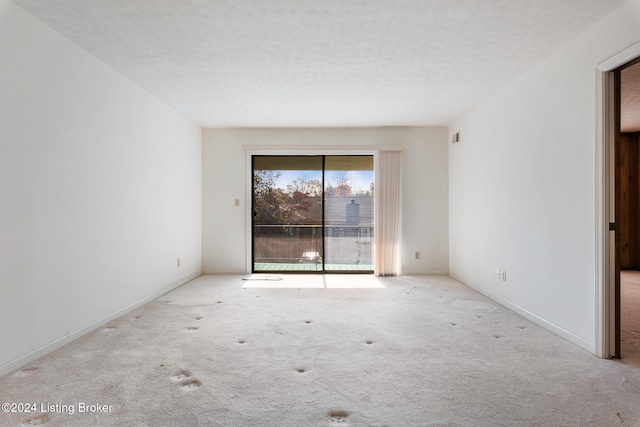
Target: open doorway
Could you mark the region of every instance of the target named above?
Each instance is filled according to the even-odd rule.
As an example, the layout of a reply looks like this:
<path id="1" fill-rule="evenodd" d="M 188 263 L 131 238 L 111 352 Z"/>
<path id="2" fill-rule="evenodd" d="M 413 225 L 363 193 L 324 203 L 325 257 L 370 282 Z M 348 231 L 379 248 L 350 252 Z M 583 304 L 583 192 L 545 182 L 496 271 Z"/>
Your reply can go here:
<path id="1" fill-rule="evenodd" d="M 638 218 L 640 199 L 640 147 L 634 135 L 639 131 L 632 122 L 640 122 L 640 107 L 638 103 L 640 84 L 633 74 L 640 71 L 637 66 L 640 62 L 640 41 L 597 65 L 598 111 L 596 123 L 598 134 L 596 148 L 598 182 L 596 188 L 596 251 L 597 255 L 596 272 L 596 329 L 595 354 L 604 358 L 623 358 L 626 363 L 634 359 L 635 349 L 626 345 L 633 343 L 625 337 L 625 350 L 621 350 L 621 339 L 622 329 L 633 332 L 633 319 L 623 315 L 637 313 L 640 309 L 640 304 L 633 303 L 626 291 L 623 297 L 621 290 L 631 288 L 626 284 L 633 282 L 633 271 L 639 271 L 640 267 L 640 224 Z M 625 282 L 625 286 L 621 282 L 621 277 Z M 625 84 L 623 89 L 623 76 Z"/>
<path id="2" fill-rule="evenodd" d="M 616 109 L 615 168 L 616 172 L 615 185 L 616 263 L 617 285 L 616 297 L 617 317 L 616 322 L 618 330 L 616 348 L 616 355 L 626 363 L 640 366 L 640 60 L 636 59 L 620 67 L 614 71 L 616 94 Z"/>

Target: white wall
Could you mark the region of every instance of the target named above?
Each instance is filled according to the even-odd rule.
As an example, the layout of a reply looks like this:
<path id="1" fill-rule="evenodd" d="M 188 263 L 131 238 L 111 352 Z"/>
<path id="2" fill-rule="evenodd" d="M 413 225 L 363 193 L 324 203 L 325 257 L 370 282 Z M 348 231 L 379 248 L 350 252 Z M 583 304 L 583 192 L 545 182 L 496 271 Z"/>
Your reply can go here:
<path id="1" fill-rule="evenodd" d="M 201 134 L 199 128 L 87 53 L 7 1 L 0 1 L 0 375 L 7 373 L 95 327 L 135 304 L 163 292 L 201 271 Z M 177 267 L 177 257 L 181 257 L 181 267 Z"/>
<path id="2" fill-rule="evenodd" d="M 596 252 L 596 186 L 596 68 L 598 64 L 640 39 L 640 0 L 626 4 L 540 64 L 457 120 L 449 129 L 461 132 L 461 143 L 449 147 L 450 176 L 450 272 L 453 277 L 507 305 L 588 350 L 594 351 L 595 336 Z M 507 269 L 507 283 L 496 280 L 495 268 Z"/>
<path id="3" fill-rule="evenodd" d="M 251 199 L 247 193 L 249 170 L 246 153 L 242 149 L 242 145 L 333 145 L 355 147 L 365 145 L 403 145 L 402 240 L 401 270 L 403 274 L 448 274 L 448 191 L 447 129 L 442 127 L 422 128 L 391 128 L 314 129 L 203 129 L 203 269 L 205 273 L 245 273 L 247 264 L 247 202 Z M 421 260 L 414 260 L 414 251 L 421 251 Z M 234 199 L 241 199 L 241 207 L 234 207 Z"/>

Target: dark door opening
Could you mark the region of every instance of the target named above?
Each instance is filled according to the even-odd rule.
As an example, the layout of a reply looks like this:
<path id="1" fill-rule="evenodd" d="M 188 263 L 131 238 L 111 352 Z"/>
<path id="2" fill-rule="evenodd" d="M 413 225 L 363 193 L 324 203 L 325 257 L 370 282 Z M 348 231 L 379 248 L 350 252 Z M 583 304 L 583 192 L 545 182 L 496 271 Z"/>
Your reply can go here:
<path id="1" fill-rule="evenodd" d="M 615 157 L 615 313 L 615 356 L 640 366 L 640 100 L 640 60 L 636 59 L 614 70 L 615 105 L 614 109 Z"/>

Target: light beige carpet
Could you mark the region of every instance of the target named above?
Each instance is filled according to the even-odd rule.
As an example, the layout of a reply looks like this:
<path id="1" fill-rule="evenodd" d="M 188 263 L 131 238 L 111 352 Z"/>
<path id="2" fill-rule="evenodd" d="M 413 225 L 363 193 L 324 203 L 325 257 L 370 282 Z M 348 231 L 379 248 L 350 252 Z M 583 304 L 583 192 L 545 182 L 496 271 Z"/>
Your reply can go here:
<path id="1" fill-rule="evenodd" d="M 619 361 L 602 360 L 536 326 L 451 279 L 439 277 L 374 279 L 381 287 L 366 287 L 363 277 L 355 288 L 305 287 L 303 277 L 270 282 L 273 287 L 252 288 L 239 276 L 203 276 L 16 372 L 0 378 L 0 401 L 36 404 L 36 413 L 0 413 L 0 425 L 41 424 L 49 426 L 127 425 L 180 426 L 640 426 L 640 370 Z M 301 287 L 291 286 L 296 279 Z M 288 287 L 276 287 L 286 281 Z M 86 412 L 101 409 L 107 412 Z"/>

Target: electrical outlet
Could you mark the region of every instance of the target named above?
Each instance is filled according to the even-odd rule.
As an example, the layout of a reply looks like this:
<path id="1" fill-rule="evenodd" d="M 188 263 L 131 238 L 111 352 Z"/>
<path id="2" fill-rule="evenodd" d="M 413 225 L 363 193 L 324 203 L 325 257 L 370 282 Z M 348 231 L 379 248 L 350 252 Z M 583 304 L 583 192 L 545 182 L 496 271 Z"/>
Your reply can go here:
<path id="1" fill-rule="evenodd" d="M 501 274 L 501 278 L 503 282 L 506 282 L 507 280 L 507 271 L 505 270 L 503 270 Z"/>
<path id="2" fill-rule="evenodd" d="M 415 260 L 419 260 L 420 258 L 420 253 L 421 252 L 417 251 L 415 253 Z"/>

